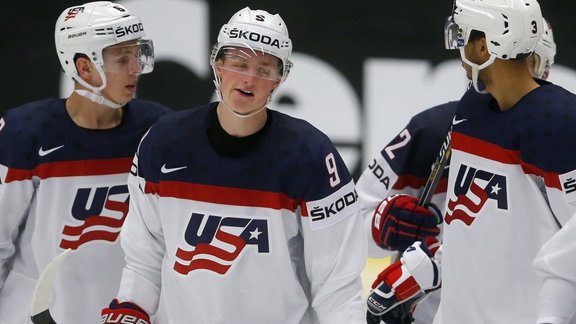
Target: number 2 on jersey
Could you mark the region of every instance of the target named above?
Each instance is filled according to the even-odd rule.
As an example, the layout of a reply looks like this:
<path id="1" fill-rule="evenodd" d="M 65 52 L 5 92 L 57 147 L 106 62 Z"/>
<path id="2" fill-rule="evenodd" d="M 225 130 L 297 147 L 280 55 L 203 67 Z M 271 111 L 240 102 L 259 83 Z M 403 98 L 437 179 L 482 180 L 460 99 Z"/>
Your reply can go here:
<path id="1" fill-rule="evenodd" d="M 395 155 L 393 152 L 393 150 L 400 148 L 404 146 L 410 141 L 411 137 L 410 133 L 409 133 L 408 129 L 404 129 L 397 137 L 403 139 L 399 142 L 388 146 L 384 149 L 385 151 L 388 155 L 390 159 L 394 159 Z"/>

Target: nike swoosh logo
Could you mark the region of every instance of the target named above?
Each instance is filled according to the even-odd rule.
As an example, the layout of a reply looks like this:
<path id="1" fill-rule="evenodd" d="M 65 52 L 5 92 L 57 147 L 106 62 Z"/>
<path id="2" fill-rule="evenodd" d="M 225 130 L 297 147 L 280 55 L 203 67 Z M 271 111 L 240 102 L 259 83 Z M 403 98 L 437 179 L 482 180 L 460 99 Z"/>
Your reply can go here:
<path id="1" fill-rule="evenodd" d="M 467 119 L 462 119 L 458 120 L 457 121 L 456 116 L 453 117 L 452 125 L 456 125 L 461 123 L 467 121 Z"/>
<path id="2" fill-rule="evenodd" d="M 161 168 L 161 172 L 165 174 L 173 172 L 187 168 L 187 166 L 171 168 L 167 168 L 165 163 Z"/>
<path id="3" fill-rule="evenodd" d="M 38 155 L 41 156 L 45 156 L 65 146 L 63 145 L 60 146 L 45 150 L 41 147 L 38 152 Z"/>

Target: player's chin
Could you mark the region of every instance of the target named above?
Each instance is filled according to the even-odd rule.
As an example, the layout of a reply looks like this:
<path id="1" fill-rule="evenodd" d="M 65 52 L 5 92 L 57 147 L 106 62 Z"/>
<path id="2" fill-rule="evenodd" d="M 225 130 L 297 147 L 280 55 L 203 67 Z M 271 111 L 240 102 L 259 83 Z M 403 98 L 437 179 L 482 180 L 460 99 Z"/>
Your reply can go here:
<path id="1" fill-rule="evenodd" d="M 123 106 L 134 98 L 135 98 L 135 95 L 133 94 L 126 93 L 113 99 L 112 101 Z"/>

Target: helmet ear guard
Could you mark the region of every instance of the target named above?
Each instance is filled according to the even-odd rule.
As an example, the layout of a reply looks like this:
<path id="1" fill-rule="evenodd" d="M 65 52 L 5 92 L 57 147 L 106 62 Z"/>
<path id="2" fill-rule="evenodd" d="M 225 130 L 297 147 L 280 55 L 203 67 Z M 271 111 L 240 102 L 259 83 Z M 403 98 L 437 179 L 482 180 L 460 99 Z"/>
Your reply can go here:
<path id="1" fill-rule="evenodd" d="M 556 45 L 554 41 L 552 28 L 549 22 L 543 17 L 543 23 L 544 31 L 542 35 L 535 48 L 534 53 L 539 57 L 535 62 L 534 72 L 535 72 L 537 78 L 544 79 L 546 78 L 550 68 L 554 62 L 554 58 L 556 54 Z"/>

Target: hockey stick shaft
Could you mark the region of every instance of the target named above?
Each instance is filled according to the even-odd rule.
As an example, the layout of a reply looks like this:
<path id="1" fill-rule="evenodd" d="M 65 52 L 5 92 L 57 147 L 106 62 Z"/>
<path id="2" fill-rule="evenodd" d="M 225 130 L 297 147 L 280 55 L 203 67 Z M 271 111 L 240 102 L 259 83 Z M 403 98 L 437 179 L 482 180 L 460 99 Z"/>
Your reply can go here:
<path id="1" fill-rule="evenodd" d="M 426 207 L 429 205 L 438 185 L 441 178 L 444 170 L 450 159 L 451 153 L 451 131 L 449 131 L 439 151 L 438 156 L 433 165 L 431 172 L 428 177 L 427 181 L 421 193 L 420 193 L 418 205 L 421 206 Z M 395 261 L 397 261 L 401 258 L 402 254 L 400 251 L 396 256 Z M 442 219 L 438 219 L 438 223 L 441 223 Z"/>
<path id="2" fill-rule="evenodd" d="M 52 318 L 49 311 L 50 303 L 52 299 L 52 289 L 61 264 L 67 255 L 71 250 L 67 249 L 54 258 L 44 269 L 41 274 L 36 285 L 33 296 L 30 313 L 31 319 L 34 324 L 57 324 Z"/>
<path id="3" fill-rule="evenodd" d="M 451 132 L 449 131 L 439 151 L 438 156 L 433 165 L 432 170 L 422 191 L 420 194 L 418 205 L 425 207 L 429 205 L 441 178 L 444 170 L 451 156 Z M 399 305 L 401 312 L 405 314 L 412 314 L 407 303 L 404 303 Z M 400 260 L 402 256 L 402 252 L 398 252 L 395 258 L 394 263 Z M 441 219 L 437 222 L 440 223 Z M 424 296 L 420 296 L 421 299 Z M 411 318 L 410 316 L 405 318 Z"/>
<path id="4" fill-rule="evenodd" d="M 419 198 L 419 206 L 427 207 L 430 203 L 431 199 L 435 192 L 441 178 L 444 170 L 450 158 L 451 154 L 451 149 L 450 145 L 451 141 L 451 134 L 449 131 L 441 147 L 437 158 L 433 165 L 432 170 L 422 191 Z"/>

